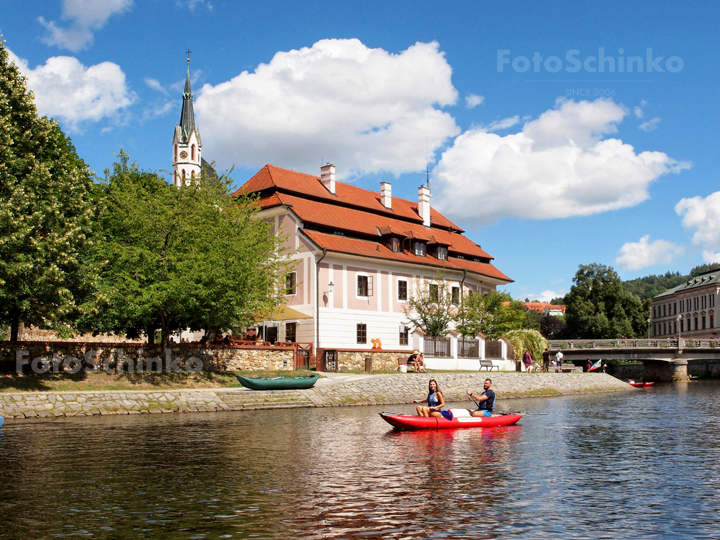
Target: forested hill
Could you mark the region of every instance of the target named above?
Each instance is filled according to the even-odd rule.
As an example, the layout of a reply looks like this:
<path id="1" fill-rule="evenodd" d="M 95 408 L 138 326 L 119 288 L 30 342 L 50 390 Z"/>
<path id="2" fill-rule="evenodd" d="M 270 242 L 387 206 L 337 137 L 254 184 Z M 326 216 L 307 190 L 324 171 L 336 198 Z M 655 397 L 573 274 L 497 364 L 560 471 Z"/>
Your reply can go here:
<path id="1" fill-rule="evenodd" d="M 714 263 L 698 266 L 693 268 L 689 275 L 682 275 L 678 272 L 668 272 L 663 275 L 652 275 L 623 282 L 623 287 L 626 291 L 634 293 L 643 300 L 654 297 L 661 293 L 682 283 L 688 279 L 709 271 L 715 270 L 720 268 L 720 264 Z"/>

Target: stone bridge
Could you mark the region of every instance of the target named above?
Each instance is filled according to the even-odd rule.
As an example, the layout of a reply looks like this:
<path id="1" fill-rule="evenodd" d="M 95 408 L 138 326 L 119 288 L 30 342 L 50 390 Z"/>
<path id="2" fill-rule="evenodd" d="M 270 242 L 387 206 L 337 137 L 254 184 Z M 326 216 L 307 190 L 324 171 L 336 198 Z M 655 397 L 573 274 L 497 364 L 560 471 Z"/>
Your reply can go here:
<path id="1" fill-rule="evenodd" d="M 687 380 L 688 374 L 688 363 L 695 361 L 711 362 L 720 364 L 720 340 L 693 340 L 680 338 L 674 340 L 640 339 L 634 340 L 624 339 L 602 340 L 549 340 L 550 353 L 554 356 L 559 348 L 563 352 L 564 360 L 581 365 L 587 362 L 589 356 L 593 362 L 601 359 L 608 360 L 641 361 L 643 364 L 644 380 L 663 381 Z"/>

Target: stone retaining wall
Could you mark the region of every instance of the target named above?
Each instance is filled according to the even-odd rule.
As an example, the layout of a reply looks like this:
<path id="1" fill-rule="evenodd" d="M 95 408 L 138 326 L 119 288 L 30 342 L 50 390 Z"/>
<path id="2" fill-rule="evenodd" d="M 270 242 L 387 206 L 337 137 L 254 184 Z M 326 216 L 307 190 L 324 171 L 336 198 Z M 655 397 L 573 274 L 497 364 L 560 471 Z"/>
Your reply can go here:
<path id="1" fill-rule="evenodd" d="M 0 415 L 12 419 L 47 417 L 135 414 L 155 414 L 179 412 L 202 412 L 278 408 L 408 404 L 414 399 L 426 398 L 429 376 L 424 374 L 378 375 L 356 376 L 346 382 L 336 382 L 322 379 L 310 390 L 254 391 L 243 389 L 213 389 L 108 392 L 0 393 Z M 508 410 L 502 400 L 510 398 L 550 396 L 615 391 L 636 391 L 630 386 L 607 374 L 550 374 L 492 373 L 493 387 L 498 396 L 498 411 Z M 465 392 L 468 388 L 480 393 L 486 374 L 438 374 L 434 376 L 448 401 L 469 403 Z"/>
<path id="2" fill-rule="evenodd" d="M 410 354 L 406 351 L 381 351 L 380 350 L 338 350 L 338 362 L 340 370 L 365 370 L 365 357 L 370 356 L 372 360 L 372 368 L 376 370 L 397 370 L 399 365 L 398 358 L 407 358 Z"/>
<path id="3" fill-rule="evenodd" d="M 82 370 L 90 371 L 100 369 L 117 372 L 163 371 L 167 372 L 181 370 L 193 371 L 206 370 L 228 371 L 239 370 L 294 370 L 294 348 L 275 346 L 236 347 L 225 345 L 175 344 L 167 348 L 157 345 L 130 343 L 45 342 L 25 341 L 16 343 L 0 342 L 0 371 L 9 372 L 21 369 L 24 374 L 46 369 L 57 373 L 64 372 L 76 373 Z"/>

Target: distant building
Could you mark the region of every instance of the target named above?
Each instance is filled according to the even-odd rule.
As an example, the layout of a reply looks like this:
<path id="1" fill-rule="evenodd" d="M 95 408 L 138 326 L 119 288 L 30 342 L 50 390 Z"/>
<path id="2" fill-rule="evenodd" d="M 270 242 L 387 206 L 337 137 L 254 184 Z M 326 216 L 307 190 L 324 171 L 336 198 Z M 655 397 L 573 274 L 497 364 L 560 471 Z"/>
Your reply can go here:
<path id="1" fill-rule="evenodd" d="M 566 305 L 556 305 L 548 303 L 538 302 L 525 302 L 524 305 L 527 310 L 536 312 L 540 313 L 544 315 L 548 315 L 557 317 L 565 315 Z"/>
<path id="2" fill-rule="evenodd" d="M 676 338 L 680 335 L 686 339 L 715 339 L 720 335 L 720 331 L 714 311 L 720 290 L 720 270 L 712 270 L 699 275 L 653 298 L 651 312 L 651 337 L 670 338 Z"/>

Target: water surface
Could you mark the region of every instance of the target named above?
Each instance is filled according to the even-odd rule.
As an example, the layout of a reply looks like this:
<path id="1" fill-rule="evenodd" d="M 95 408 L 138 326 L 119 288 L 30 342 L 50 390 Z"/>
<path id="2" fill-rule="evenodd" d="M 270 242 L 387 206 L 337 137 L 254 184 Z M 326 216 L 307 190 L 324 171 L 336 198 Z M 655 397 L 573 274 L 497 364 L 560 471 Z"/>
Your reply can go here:
<path id="1" fill-rule="evenodd" d="M 331 408 L 164 415 L 80 418 L 6 423 L 0 436 L 0 538 L 329 538 L 359 539 L 390 538 L 720 538 L 720 403 L 718 382 L 693 382 L 622 393 L 521 400 L 497 400 L 500 410 L 529 412 L 516 427 L 447 431 L 395 432 L 376 414 L 382 410 L 413 411 L 413 406 Z"/>

